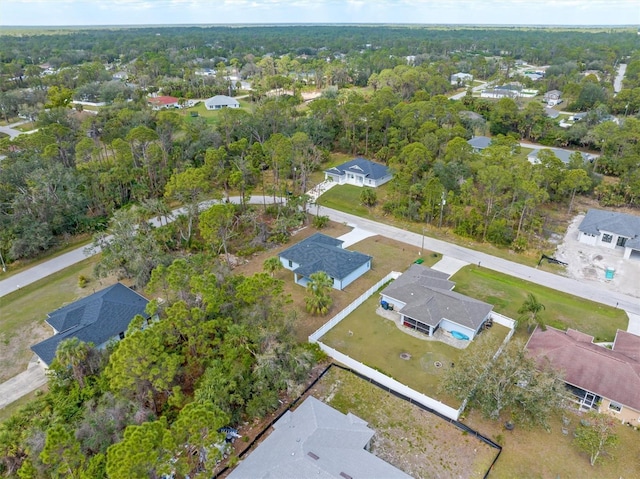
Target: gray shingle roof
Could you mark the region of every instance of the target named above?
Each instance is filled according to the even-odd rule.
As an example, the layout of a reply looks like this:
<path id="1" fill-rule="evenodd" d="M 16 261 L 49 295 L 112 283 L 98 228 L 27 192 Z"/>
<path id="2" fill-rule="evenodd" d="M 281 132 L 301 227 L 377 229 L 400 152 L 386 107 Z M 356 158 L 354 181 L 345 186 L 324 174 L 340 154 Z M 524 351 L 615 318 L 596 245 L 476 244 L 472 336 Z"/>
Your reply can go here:
<path id="1" fill-rule="evenodd" d="M 231 472 L 228 479 L 300 479 L 304 478 L 343 479 L 342 472 L 348 477 L 374 479 L 407 479 L 411 477 L 364 449 L 374 434 L 365 421 L 350 413 L 345 415 L 316 399 L 310 395 L 295 411 L 286 413 L 275 424 L 272 432 L 256 449 Z"/>
<path id="2" fill-rule="evenodd" d="M 448 275 L 417 264 L 412 264 L 410 268 L 382 291 L 382 294 L 400 301 L 406 305 L 399 311 L 405 315 L 434 327 L 439 324 L 443 318 L 474 330 L 480 326 L 493 307 L 491 305 L 460 294 L 451 290 L 455 284 L 448 280 Z"/>
<path id="3" fill-rule="evenodd" d="M 319 233 L 315 234 L 281 252 L 279 257 L 296 262 L 299 266 L 294 272 L 305 277 L 316 272 L 323 271 L 331 277 L 338 279 L 343 279 L 371 259 L 368 255 L 353 251 L 346 250 L 341 247 L 343 241 Z"/>
<path id="4" fill-rule="evenodd" d="M 563 163 L 568 164 L 570 160 L 570 156 L 574 153 L 574 151 L 566 150 L 555 148 L 543 148 L 541 149 L 536 149 L 527 155 L 527 158 L 532 161 L 537 159 L 539 153 L 543 150 L 551 150 L 557 158 L 561 160 Z M 585 153 L 580 152 L 582 156 L 584 161 L 590 160 L 591 156 Z"/>
<path id="5" fill-rule="evenodd" d="M 467 143 L 475 149 L 484 149 L 488 147 L 491 143 L 492 139 L 488 137 L 484 136 L 476 136 L 467 141 Z"/>
<path id="6" fill-rule="evenodd" d="M 390 175 L 390 172 L 387 166 L 359 157 L 341 165 L 325 170 L 327 173 L 340 176 L 345 175 L 347 171 L 363 174 L 367 177 L 375 180 L 383 178 Z"/>
<path id="7" fill-rule="evenodd" d="M 48 366 L 54 358 L 59 343 L 65 339 L 76 337 L 85 342 L 90 342 L 97 346 L 125 331 L 133 318 L 139 314 L 147 317 L 145 310 L 148 300 L 119 282 L 113 285 L 61 308 L 48 314 L 47 322 L 59 333 L 30 347 Z"/>
<path id="8" fill-rule="evenodd" d="M 579 231 L 589 234 L 595 235 L 599 235 L 601 231 L 611 232 L 629 238 L 625 245 L 632 248 L 640 248 L 640 217 L 628 214 L 595 209 L 590 209 L 579 226 Z"/>

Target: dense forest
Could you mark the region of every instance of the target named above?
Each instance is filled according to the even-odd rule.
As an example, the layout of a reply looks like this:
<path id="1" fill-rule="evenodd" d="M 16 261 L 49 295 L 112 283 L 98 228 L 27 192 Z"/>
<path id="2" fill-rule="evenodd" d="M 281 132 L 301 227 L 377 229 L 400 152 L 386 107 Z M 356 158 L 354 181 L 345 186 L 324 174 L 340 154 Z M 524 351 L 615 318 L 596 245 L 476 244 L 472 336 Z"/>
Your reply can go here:
<path id="1" fill-rule="evenodd" d="M 635 31 L 320 26 L 316 27 L 150 28 L 24 33 L 0 37 L 0 111 L 5 124 L 27 121 L 38 131 L 0 140 L 0 254 L 9 263 L 41 255 L 75 235 L 91 235 L 104 250 L 96 274 L 114 274 L 165 300 L 152 302 L 148 312 L 160 319 L 143 328 L 142 319 L 133 322 L 124 340 L 103 352 L 79 342 L 65 344 L 51 369 L 50 391 L 0 426 L 0 473 L 8 477 L 158 477 L 172 472 L 178 477 L 210 477 L 222 452 L 210 446 L 220 441 L 219 427 L 262 416 L 278 407 L 280 395 L 295 395 L 320 357 L 317 351 L 294 340 L 294 314 L 286 308 L 281 282 L 264 272 L 246 278 L 230 272 L 228 254 L 243 256 L 287 242 L 291 231 L 310 220 L 304 212 L 313 175 L 336 153 L 366 156 L 388 165 L 395 175 L 384 195 L 364 194 L 363 202 L 397 218 L 448 229 L 461 236 L 523 251 L 543 241 L 544 210 L 572 209 L 576 194 L 592 195 L 604 206 L 638 207 L 640 191 L 640 54 Z M 457 71 L 471 72 L 476 79 L 499 84 L 515 80 L 540 90 L 562 89 L 569 109 L 586 113 L 584 119 L 565 129 L 547 115 L 540 100 L 478 98 L 470 91 L 458 102 L 447 97 L 458 89 L 449 79 Z M 184 101 L 229 92 L 246 98 L 244 108 L 222 110 L 209 117 L 186 114 L 184 109 L 153 110 L 147 102 L 149 93 L 172 95 Z M 578 151 L 565 164 L 550 151 L 543 151 L 534 165 L 521 154 L 521 140 L 591 152 L 596 159 L 586 162 Z M 518 61 L 547 66 L 545 77 L 534 84 L 529 78 L 512 74 Z M 165 215 L 175 206 L 185 207 L 175 222 L 153 229 L 147 220 Z M 251 205 L 246 201 L 251 194 L 288 198 L 287 204 Z M 492 135 L 492 145 L 478 153 L 466 142 L 475 135 Z M 613 79 L 618 63 L 628 64 L 622 91 L 614 96 Z M 240 195 L 240 204 L 222 203 L 203 210 L 199 205 L 205 199 L 222 199 Z M 302 92 L 321 92 L 315 101 L 303 102 Z M 73 101 L 106 103 L 92 111 Z M 240 80 L 251 82 L 251 91 L 240 91 Z M 204 69 L 216 69 L 211 77 L 197 74 Z M 127 80 L 113 78 L 118 71 L 126 72 Z"/>

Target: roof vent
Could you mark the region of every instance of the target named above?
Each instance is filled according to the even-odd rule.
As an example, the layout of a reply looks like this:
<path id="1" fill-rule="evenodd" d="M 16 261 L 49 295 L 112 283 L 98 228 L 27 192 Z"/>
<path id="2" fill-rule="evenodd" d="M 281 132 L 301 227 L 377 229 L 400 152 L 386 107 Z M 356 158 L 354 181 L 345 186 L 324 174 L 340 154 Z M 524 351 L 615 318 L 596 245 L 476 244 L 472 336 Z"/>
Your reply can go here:
<path id="1" fill-rule="evenodd" d="M 315 460 L 318 460 L 319 458 L 319 456 L 314 453 L 310 451 L 306 454 L 310 457 Z"/>
<path id="2" fill-rule="evenodd" d="M 354 479 L 350 475 L 344 472 L 340 472 L 340 474 L 339 475 L 345 479 Z"/>

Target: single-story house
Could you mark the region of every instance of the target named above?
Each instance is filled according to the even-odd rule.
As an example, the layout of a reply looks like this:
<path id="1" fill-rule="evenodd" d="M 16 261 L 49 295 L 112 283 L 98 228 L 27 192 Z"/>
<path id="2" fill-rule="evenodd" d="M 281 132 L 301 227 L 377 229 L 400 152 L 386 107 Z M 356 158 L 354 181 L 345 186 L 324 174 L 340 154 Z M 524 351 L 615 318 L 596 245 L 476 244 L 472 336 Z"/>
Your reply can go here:
<path id="1" fill-rule="evenodd" d="M 130 322 L 136 315 L 149 316 L 144 312 L 149 300 L 119 282 L 115 284 L 47 314 L 46 323 L 52 327 L 55 335 L 31 347 L 47 368 L 54 359 L 58 345 L 64 340 L 75 337 L 84 342 L 93 344 L 99 348 L 105 347 L 110 341 L 123 339 Z"/>
<path id="2" fill-rule="evenodd" d="M 273 431 L 229 474 L 228 479 L 307 478 L 338 479 L 367 478 L 376 479 L 411 479 L 409 475 L 369 452 L 371 441 L 375 431 L 368 427 L 367 422 L 351 413 L 345 415 L 310 395 L 295 411 L 287 411 L 273 426 Z"/>
<path id="3" fill-rule="evenodd" d="M 533 81 L 537 81 L 543 78 L 544 78 L 544 74 L 540 72 L 525 72 L 523 75 Z"/>
<path id="4" fill-rule="evenodd" d="M 450 81 L 452 85 L 462 85 L 470 83 L 473 81 L 473 75 L 468 73 L 459 72 L 451 75 Z"/>
<path id="5" fill-rule="evenodd" d="M 158 110 L 170 108 L 179 108 L 178 100 L 179 99 L 171 96 L 158 96 L 154 97 L 149 97 L 148 102 L 154 110 Z"/>
<path id="6" fill-rule="evenodd" d="M 546 107 L 544 109 L 546 116 L 552 119 L 555 119 L 559 117 L 560 113 L 559 111 L 552 108 Z"/>
<path id="7" fill-rule="evenodd" d="M 490 137 L 482 136 L 475 136 L 466 142 L 471 146 L 475 152 L 480 152 L 489 146 L 490 146 L 492 140 Z"/>
<path id="8" fill-rule="evenodd" d="M 384 301 L 399 313 L 401 323 L 405 326 L 431 336 L 439 328 L 451 332 L 461 333 L 472 339 L 478 334 L 490 316 L 493 306 L 483 302 L 452 291 L 455 284 L 448 279 L 449 275 L 418 264 L 413 264 L 400 277 L 388 285 L 381 293 L 381 302 Z"/>
<path id="9" fill-rule="evenodd" d="M 544 332 L 537 327 L 527 343 L 526 349 L 541 367 L 550 366 L 564 374 L 564 380 L 576 404 L 581 411 L 595 409 L 602 413 L 608 413 L 622 421 L 635 426 L 640 426 L 640 337 L 618 329 L 612 350 L 593 343 L 593 336 L 571 329 L 564 332 L 548 326 Z"/>
<path id="10" fill-rule="evenodd" d="M 620 213 L 590 208 L 578 228 L 579 232 L 578 238 L 579 242 L 594 246 L 599 246 L 611 249 L 619 249 L 624 250 L 623 258 L 628 259 L 633 255 L 637 257 L 640 253 L 640 217 L 624 213 Z"/>
<path id="11" fill-rule="evenodd" d="M 377 187 L 391 180 L 393 176 L 391 172 L 387 166 L 362 158 L 355 158 L 355 159 L 324 171 L 326 180 L 331 180 L 339 184 L 349 184 L 359 186 L 364 186 Z"/>
<path id="12" fill-rule="evenodd" d="M 224 108 L 239 108 L 240 104 L 236 99 L 225 95 L 217 95 L 205 100 L 205 106 L 207 110 L 216 110 Z"/>
<path id="13" fill-rule="evenodd" d="M 294 280 L 298 285 L 306 286 L 312 273 L 323 271 L 333 280 L 333 288 L 341 290 L 350 284 L 371 269 L 372 257 L 355 251 L 346 250 L 342 248 L 343 241 L 320 233 L 316 233 L 278 254 L 284 268 L 294 272 Z"/>
<path id="14" fill-rule="evenodd" d="M 536 149 L 529 153 L 527 156 L 528 161 L 533 164 L 538 164 L 541 162 L 538 158 L 539 153 L 544 150 L 549 150 L 559 159 L 564 163 L 567 164 L 570 162 L 570 156 L 576 151 L 567 150 L 556 148 L 544 148 L 540 149 Z M 585 162 L 589 161 L 593 158 L 592 155 L 582 152 L 580 152 Z"/>

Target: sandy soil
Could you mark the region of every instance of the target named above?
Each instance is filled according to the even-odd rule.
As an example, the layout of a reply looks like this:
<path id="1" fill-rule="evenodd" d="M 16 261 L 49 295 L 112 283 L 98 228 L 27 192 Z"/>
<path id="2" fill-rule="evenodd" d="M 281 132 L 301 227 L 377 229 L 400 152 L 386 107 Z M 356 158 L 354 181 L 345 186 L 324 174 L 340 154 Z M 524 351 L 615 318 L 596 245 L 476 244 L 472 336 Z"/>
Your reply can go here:
<path id="1" fill-rule="evenodd" d="M 604 288 L 612 291 L 616 291 L 640 298 L 640 261 L 633 259 L 624 260 L 622 249 L 610 250 L 604 248 L 583 244 L 578 241 L 578 228 L 585 215 L 579 214 L 570 223 L 562 243 L 558 245 L 555 256 L 559 260 L 569 263 L 564 272 L 566 276 L 585 282 L 597 282 Z M 606 268 L 615 268 L 615 274 L 613 280 L 606 280 L 605 275 Z"/>

